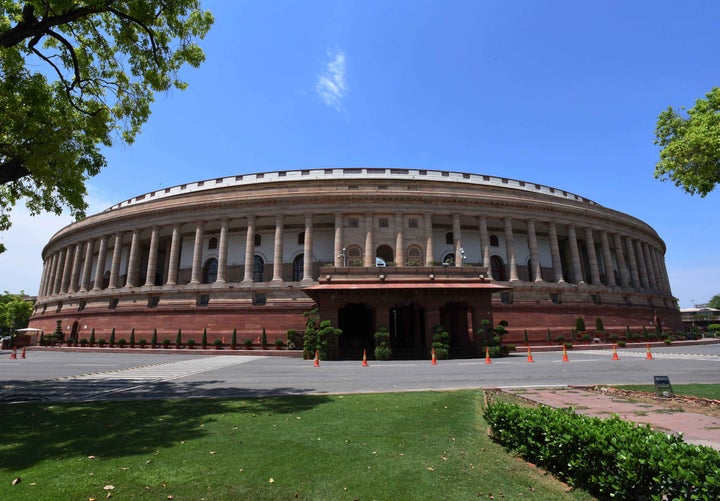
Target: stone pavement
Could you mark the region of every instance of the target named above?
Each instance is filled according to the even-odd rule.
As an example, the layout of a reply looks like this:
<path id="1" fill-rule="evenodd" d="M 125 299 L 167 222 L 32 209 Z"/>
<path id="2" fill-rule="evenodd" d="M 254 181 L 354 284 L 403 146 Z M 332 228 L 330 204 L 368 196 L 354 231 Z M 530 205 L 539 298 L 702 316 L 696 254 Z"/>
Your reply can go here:
<path id="1" fill-rule="evenodd" d="M 579 414 L 603 418 L 616 413 L 621 419 L 642 424 L 648 424 L 655 430 L 671 434 L 682 433 L 684 442 L 708 446 L 720 450 L 720 417 L 714 417 L 683 409 L 682 402 L 672 402 L 671 406 L 642 401 L 633 401 L 621 395 L 574 387 L 556 387 L 554 388 L 516 388 L 502 390 L 508 393 L 538 403 L 557 408 L 571 407 Z"/>

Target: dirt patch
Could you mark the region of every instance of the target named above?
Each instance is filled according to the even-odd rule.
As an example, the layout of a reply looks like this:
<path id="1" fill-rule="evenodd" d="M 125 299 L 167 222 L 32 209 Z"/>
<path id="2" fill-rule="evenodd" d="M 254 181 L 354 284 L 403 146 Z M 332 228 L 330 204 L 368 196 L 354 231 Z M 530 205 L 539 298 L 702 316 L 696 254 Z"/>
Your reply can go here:
<path id="1" fill-rule="evenodd" d="M 720 417 L 720 401 L 706 398 L 675 395 L 672 397 L 658 397 L 654 393 L 621 389 L 603 386 L 583 387 L 586 391 L 592 391 L 615 398 L 636 402 L 646 403 L 665 408 L 670 412 L 680 412 L 684 411 L 693 412 L 713 417 Z"/>

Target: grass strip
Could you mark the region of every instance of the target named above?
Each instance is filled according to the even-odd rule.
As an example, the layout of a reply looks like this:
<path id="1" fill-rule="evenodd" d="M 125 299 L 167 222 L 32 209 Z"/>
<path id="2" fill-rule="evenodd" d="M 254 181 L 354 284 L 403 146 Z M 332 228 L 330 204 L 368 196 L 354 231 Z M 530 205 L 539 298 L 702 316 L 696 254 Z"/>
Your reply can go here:
<path id="1" fill-rule="evenodd" d="M 674 394 L 684 396 L 705 398 L 717 400 L 720 400 L 720 385 L 716 384 L 687 384 L 677 385 L 673 384 L 672 386 Z M 655 393 L 655 387 L 652 385 L 624 385 L 620 386 L 617 386 L 618 389 L 634 391 L 641 391 Z"/>
<path id="2" fill-rule="evenodd" d="M 273 500 L 438 499 L 592 499 L 582 491 L 567 492 L 567 486 L 509 454 L 487 437 L 482 414 L 482 391 L 467 391 L 284 397 L 240 400 L 187 400 L 3 405 L 3 432 L 0 441 L 0 499 L 106 499 L 108 491 L 114 499 L 237 499 Z"/>

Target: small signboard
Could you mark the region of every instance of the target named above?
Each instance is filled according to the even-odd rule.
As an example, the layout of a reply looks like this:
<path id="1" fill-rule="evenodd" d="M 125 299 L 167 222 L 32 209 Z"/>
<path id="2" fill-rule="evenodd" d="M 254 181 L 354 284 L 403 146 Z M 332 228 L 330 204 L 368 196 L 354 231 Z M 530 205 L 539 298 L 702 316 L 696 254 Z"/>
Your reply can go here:
<path id="1" fill-rule="evenodd" d="M 666 398 L 673 398 L 673 392 L 671 384 L 668 376 L 654 376 L 654 384 L 656 392 L 656 396 Z"/>

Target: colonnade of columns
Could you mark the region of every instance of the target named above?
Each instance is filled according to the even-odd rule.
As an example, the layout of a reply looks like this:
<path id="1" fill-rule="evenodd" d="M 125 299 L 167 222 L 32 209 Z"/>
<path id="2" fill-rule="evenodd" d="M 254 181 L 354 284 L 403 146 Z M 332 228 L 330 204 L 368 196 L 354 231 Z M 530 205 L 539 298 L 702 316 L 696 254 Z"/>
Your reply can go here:
<path id="1" fill-rule="evenodd" d="M 583 283 L 601 284 L 670 294 L 670 286 L 661 250 L 647 241 L 589 226 L 578 228 L 573 224 L 562 225 L 568 237 L 562 242 L 558 236 L 559 222 L 524 219 L 530 260 L 528 273 L 534 282 Z M 162 230 L 168 228 L 155 225 L 102 236 L 69 244 L 53 252 L 45 259 L 39 292 L 40 297 L 105 289 L 106 259 L 112 246 L 108 289 L 154 286 L 160 264 L 158 259 Z M 507 216 L 501 219 L 505 251 L 503 258 L 509 281 L 519 281 L 514 226 L 520 219 Z M 177 285 L 181 242 L 181 224 L 170 225 L 169 249 L 164 267 L 164 285 Z M 415 236 L 413 245 L 424 247 L 426 265 L 432 265 L 436 257 L 433 247 L 433 213 L 424 213 L 421 218 L 415 218 L 420 227 L 413 230 Z M 207 221 L 199 221 L 194 224 L 192 267 L 189 284 L 202 283 L 204 245 Z M 257 215 L 241 218 L 246 224 L 243 284 L 251 284 L 253 280 Z M 281 214 L 275 214 L 272 283 L 283 283 L 283 245 L 286 217 Z M 363 266 L 375 267 L 375 244 L 377 239 L 376 214 L 367 211 L 361 219 L 364 237 Z M 313 281 L 313 213 L 303 216 L 304 229 L 302 282 Z M 219 219 L 218 263 L 216 283 L 223 284 L 228 281 L 227 270 L 230 218 Z M 487 215 L 476 216 L 482 260 L 492 278 L 491 257 L 500 254 L 492 249 Z M 346 266 L 345 214 L 336 213 L 334 217 L 334 266 Z M 393 226 L 395 249 L 394 258 L 396 266 L 405 266 L 407 237 L 404 216 L 396 213 Z M 463 266 L 464 257 L 461 218 L 467 224 L 468 215 L 451 214 L 455 266 Z M 537 224 L 546 225 L 550 249 L 552 276 L 543 277 L 537 233 Z M 124 284 L 120 283 L 122 252 L 129 235 L 129 250 Z M 149 229 L 150 234 L 146 255 L 141 243 L 141 234 Z M 578 233 L 582 234 L 586 260 L 585 273 Z M 569 260 L 563 268 L 561 242 L 569 254 Z M 141 264 L 145 255 L 147 264 L 146 276 L 140 278 Z M 604 266 L 604 280 L 601 279 L 599 255 Z M 92 265 L 95 256 L 94 279 L 91 283 Z M 599 235 L 599 252 L 596 251 L 595 237 Z"/>

